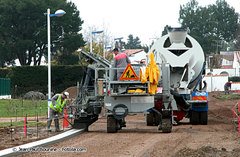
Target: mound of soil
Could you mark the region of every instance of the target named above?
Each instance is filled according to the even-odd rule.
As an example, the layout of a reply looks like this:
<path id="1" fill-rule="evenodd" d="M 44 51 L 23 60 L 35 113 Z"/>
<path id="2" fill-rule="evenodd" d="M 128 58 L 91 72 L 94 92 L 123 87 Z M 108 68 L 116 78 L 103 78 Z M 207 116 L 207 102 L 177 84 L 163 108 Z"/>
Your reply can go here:
<path id="1" fill-rule="evenodd" d="M 74 87 L 70 87 L 64 90 L 63 92 L 68 92 L 69 94 L 69 99 L 75 99 L 77 95 L 77 86 L 72 86 Z"/>

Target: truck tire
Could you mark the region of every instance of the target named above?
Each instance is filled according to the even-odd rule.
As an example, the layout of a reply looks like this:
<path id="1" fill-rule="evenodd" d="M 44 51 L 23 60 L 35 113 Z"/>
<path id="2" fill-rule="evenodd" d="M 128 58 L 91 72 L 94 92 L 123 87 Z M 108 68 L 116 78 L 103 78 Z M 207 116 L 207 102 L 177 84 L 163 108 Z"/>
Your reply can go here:
<path id="1" fill-rule="evenodd" d="M 200 112 L 192 111 L 191 116 L 191 123 L 194 125 L 196 125 L 200 123 Z"/>
<path id="2" fill-rule="evenodd" d="M 107 119 L 107 133 L 116 133 L 117 131 L 117 120 L 112 116 L 108 116 Z"/>
<path id="3" fill-rule="evenodd" d="M 202 111 L 204 112 L 200 112 L 200 123 L 203 125 L 207 125 L 208 123 L 208 111 Z"/>
<path id="4" fill-rule="evenodd" d="M 159 125 L 161 120 L 160 116 L 156 113 L 154 113 L 154 123 L 157 127 Z"/>
<path id="5" fill-rule="evenodd" d="M 171 133 L 172 129 L 172 123 L 171 118 L 163 118 L 162 121 L 162 132 L 165 133 Z"/>
<path id="6" fill-rule="evenodd" d="M 150 113 L 146 114 L 146 125 L 149 126 L 153 126 L 154 122 L 153 116 L 153 112 L 148 112 Z"/>

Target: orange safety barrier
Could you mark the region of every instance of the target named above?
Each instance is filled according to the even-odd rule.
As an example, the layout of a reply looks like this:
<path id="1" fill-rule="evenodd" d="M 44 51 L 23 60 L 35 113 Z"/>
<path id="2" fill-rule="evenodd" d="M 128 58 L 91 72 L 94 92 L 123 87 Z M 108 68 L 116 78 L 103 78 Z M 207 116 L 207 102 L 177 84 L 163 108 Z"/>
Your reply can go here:
<path id="1" fill-rule="evenodd" d="M 239 135 L 240 133 L 240 117 L 238 117 L 239 125 Z"/>
<path id="2" fill-rule="evenodd" d="M 235 119 L 235 109 L 233 109 L 233 119 Z"/>
<path id="3" fill-rule="evenodd" d="M 63 127 L 69 127 L 69 124 L 67 120 L 67 114 L 65 109 L 64 113 L 64 117 L 65 117 L 63 121 Z"/>

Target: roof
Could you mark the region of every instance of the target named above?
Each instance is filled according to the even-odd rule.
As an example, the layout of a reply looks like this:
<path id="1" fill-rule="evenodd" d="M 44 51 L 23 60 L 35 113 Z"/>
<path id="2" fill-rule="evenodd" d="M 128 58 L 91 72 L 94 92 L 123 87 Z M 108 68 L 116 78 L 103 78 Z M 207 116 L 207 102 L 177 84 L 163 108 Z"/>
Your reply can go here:
<path id="1" fill-rule="evenodd" d="M 223 55 L 222 58 L 229 61 L 233 61 L 234 60 L 234 56 L 232 55 Z"/>
<path id="2" fill-rule="evenodd" d="M 134 54 L 144 51 L 144 49 L 126 49 L 122 52 L 125 53 L 129 56 L 133 54 Z M 113 51 L 111 50 L 110 50 L 106 52 L 106 57 Z"/>
<path id="3" fill-rule="evenodd" d="M 135 54 L 139 52 L 144 51 L 143 49 L 125 49 L 127 50 L 123 51 L 125 53 L 130 56 L 130 55 Z"/>
<path id="4" fill-rule="evenodd" d="M 222 64 L 221 69 L 232 69 L 233 67 L 233 65 L 223 65 Z"/>

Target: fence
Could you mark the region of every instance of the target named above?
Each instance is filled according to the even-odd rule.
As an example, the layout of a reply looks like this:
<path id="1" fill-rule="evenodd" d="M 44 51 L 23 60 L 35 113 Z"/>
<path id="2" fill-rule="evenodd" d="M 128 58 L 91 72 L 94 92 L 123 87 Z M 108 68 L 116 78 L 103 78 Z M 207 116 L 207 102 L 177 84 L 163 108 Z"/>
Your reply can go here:
<path id="1" fill-rule="evenodd" d="M 11 95 L 10 88 L 11 88 L 10 83 L 11 82 L 9 78 L 0 78 L 0 99 L 11 99 Z"/>
<path id="2" fill-rule="evenodd" d="M 0 108 L 1 106 L 0 115 L 0 150 L 32 141 L 40 138 L 44 138 L 55 135 L 55 132 L 48 132 L 46 129 L 47 119 L 48 121 L 47 112 L 47 108 L 48 102 L 45 100 L 34 100 L 14 99 L 9 100 L 0 100 Z M 67 101 L 67 108 L 64 116 L 59 116 L 60 121 L 59 122 L 60 127 L 63 131 L 71 128 L 65 125 L 64 120 L 68 119 L 67 113 L 73 115 L 72 100 Z M 71 115 L 71 119 L 69 118 L 71 124 L 73 120 Z M 52 124 L 52 128 L 54 128 L 53 125 L 54 121 Z"/>

